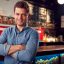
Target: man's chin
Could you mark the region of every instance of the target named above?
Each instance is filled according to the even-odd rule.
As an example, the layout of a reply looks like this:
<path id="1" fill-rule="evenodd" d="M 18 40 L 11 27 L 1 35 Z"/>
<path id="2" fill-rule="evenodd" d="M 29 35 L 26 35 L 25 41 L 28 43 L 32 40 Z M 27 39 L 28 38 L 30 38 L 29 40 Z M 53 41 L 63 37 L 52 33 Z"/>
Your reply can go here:
<path id="1" fill-rule="evenodd" d="M 22 24 L 17 24 L 18 26 L 22 26 L 22 27 L 26 25 Z"/>

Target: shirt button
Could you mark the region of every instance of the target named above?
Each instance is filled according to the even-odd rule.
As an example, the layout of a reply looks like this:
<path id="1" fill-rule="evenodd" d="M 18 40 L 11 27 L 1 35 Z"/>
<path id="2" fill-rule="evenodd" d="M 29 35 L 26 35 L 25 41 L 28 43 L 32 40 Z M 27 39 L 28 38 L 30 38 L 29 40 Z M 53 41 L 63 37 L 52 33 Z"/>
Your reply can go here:
<path id="1" fill-rule="evenodd" d="M 19 35 L 16 36 L 19 37 Z"/>

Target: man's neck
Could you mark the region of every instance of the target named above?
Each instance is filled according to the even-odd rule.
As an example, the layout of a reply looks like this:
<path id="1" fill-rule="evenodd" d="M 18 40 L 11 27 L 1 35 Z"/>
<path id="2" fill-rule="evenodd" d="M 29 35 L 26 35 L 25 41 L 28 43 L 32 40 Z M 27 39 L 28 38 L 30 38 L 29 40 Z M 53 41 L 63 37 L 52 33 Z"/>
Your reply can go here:
<path id="1" fill-rule="evenodd" d="M 19 31 L 21 32 L 23 30 L 24 26 L 16 26 Z"/>

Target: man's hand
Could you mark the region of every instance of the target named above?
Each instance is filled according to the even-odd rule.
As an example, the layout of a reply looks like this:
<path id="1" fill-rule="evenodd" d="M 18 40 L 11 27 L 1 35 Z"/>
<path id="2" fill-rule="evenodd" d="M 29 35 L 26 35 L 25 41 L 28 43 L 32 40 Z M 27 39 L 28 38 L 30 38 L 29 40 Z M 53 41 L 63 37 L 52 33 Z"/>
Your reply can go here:
<path id="1" fill-rule="evenodd" d="M 11 45 L 10 49 L 9 50 L 8 55 L 12 54 L 18 51 L 23 50 L 25 49 L 25 45 Z"/>

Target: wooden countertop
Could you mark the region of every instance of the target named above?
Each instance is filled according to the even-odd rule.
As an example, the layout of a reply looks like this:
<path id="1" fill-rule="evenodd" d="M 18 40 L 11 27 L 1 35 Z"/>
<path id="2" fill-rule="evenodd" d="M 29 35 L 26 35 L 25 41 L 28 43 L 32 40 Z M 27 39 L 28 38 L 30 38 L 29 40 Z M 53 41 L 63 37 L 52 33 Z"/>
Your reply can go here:
<path id="1" fill-rule="evenodd" d="M 60 50 L 64 50 L 64 45 L 51 45 L 47 46 L 41 46 L 38 48 L 38 52 L 50 51 Z"/>

